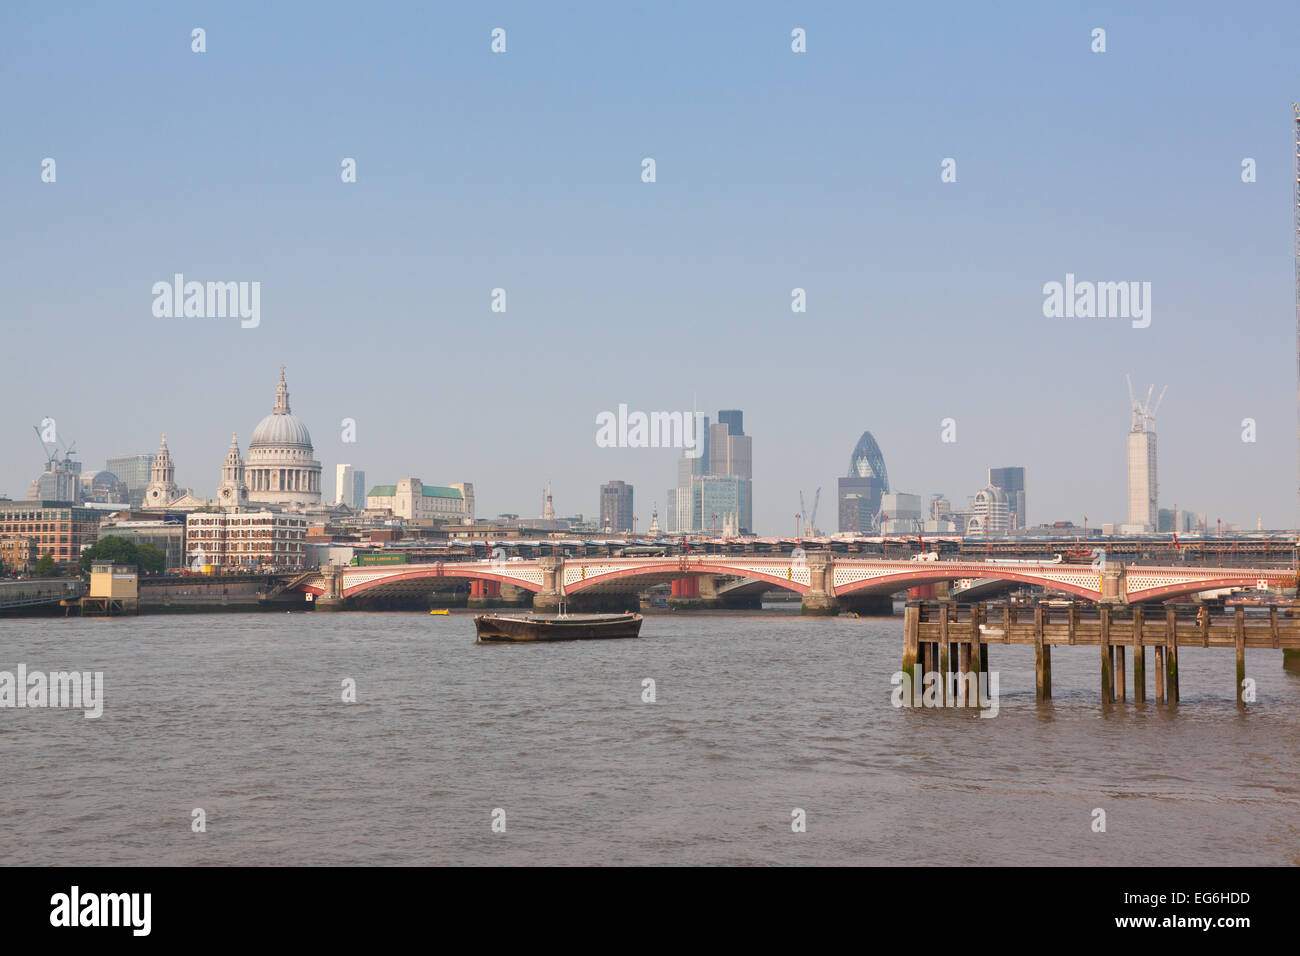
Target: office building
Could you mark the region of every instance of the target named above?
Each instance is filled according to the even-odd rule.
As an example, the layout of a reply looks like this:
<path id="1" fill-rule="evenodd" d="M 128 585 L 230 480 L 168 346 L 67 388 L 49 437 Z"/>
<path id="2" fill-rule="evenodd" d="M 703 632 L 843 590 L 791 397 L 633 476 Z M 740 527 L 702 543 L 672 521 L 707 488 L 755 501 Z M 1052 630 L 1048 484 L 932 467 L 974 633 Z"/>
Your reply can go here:
<path id="1" fill-rule="evenodd" d="M 365 497 L 366 511 L 388 511 L 392 516 L 415 522 L 473 523 L 474 517 L 474 493 L 472 483 L 454 483 L 448 486 L 425 486 L 419 478 L 405 478 L 392 485 L 374 486 Z"/>
<path id="2" fill-rule="evenodd" d="M 106 470 L 80 476 L 80 501 L 87 502 L 118 504 L 129 507 L 129 493 L 125 483 L 114 474 Z"/>
<path id="3" fill-rule="evenodd" d="M 989 486 L 977 493 L 972 499 L 966 517 L 965 534 L 975 536 L 998 536 L 1007 534 L 1011 529 L 1011 515 L 1006 495 L 1000 488 Z"/>
<path id="4" fill-rule="evenodd" d="M 149 484 L 151 470 L 154 458 L 153 454 L 138 454 L 112 457 L 106 460 L 105 470 L 115 475 L 126 484 L 128 501 L 133 510 L 143 507 L 145 490 Z"/>
<path id="5" fill-rule="evenodd" d="M 1025 489 L 1025 467 L 1014 467 L 990 468 L 988 485 L 1002 490 L 1006 497 L 1011 516 L 1011 529 L 1023 529 L 1027 527 L 1027 519 Z"/>
<path id="6" fill-rule="evenodd" d="M 186 516 L 186 559 L 190 568 L 214 567 L 249 570 L 266 568 L 280 570 L 300 570 L 306 566 L 306 519 L 265 511 L 256 513 L 245 512 L 227 513 L 193 513 Z"/>
<path id="7" fill-rule="evenodd" d="M 748 499 L 751 482 L 736 475 L 703 475 L 694 481 L 692 487 L 692 523 L 697 531 L 722 532 L 733 526 L 736 534 L 750 533 L 751 529 L 744 525 L 744 515 L 749 513 L 751 505 Z"/>
<path id="8" fill-rule="evenodd" d="M 109 519 L 100 524 L 98 540 L 113 536 L 122 538 L 137 546 L 148 544 L 158 549 L 164 555 L 164 568 L 169 572 L 186 566 L 186 523 L 179 517 L 172 519 L 165 518 L 153 519 Z"/>
<path id="9" fill-rule="evenodd" d="M 620 480 L 613 480 L 601 485 L 600 490 L 599 515 L 599 526 L 601 530 L 616 533 L 632 532 L 634 528 L 633 487 Z"/>
<path id="10" fill-rule="evenodd" d="M 838 530 L 842 533 L 870 534 L 875 530 L 883 496 L 890 492 L 888 475 L 883 456 L 874 438 L 869 431 L 864 431 L 853 450 L 847 475 L 838 480 Z"/>
<path id="11" fill-rule="evenodd" d="M 886 493 L 881 496 L 879 522 L 881 534 L 909 534 L 923 529 L 924 516 L 922 509 L 922 501 L 919 495 L 903 493 Z"/>
<path id="12" fill-rule="evenodd" d="M 365 472 L 354 468 L 351 464 L 337 464 L 336 469 L 336 489 L 335 504 L 345 505 L 355 511 L 360 511 L 366 507 Z"/>
<path id="13" fill-rule="evenodd" d="M 0 537 L 21 536 L 31 539 L 34 551 L 33 561 L 48 554 L 58 566 L 67 567 L 77 564 L 82 550 L 95 543 L 102 512 L 69 501 L 31 500 L 27 501 L 0 501 Z"/>
<path id="14" fill-rule="evenodd" d="M 744 436 L 743 423 L 743 410 L 732 409 L 730 410 L 719 410 L 717 418 L 718 423 L 726 425 L 730 435 L 740 436 Z"/>
<path id="15" fill-rule="evenodd" d="M 47 460 L 44 472 L 31 482 L 27 496 L 29 500 L 56 500 L 76 503 L 82 500 L 81 463 L 73 460 L 69 453 L 65 453 L 64 458 L 60 459 L 52 457 Z"/>

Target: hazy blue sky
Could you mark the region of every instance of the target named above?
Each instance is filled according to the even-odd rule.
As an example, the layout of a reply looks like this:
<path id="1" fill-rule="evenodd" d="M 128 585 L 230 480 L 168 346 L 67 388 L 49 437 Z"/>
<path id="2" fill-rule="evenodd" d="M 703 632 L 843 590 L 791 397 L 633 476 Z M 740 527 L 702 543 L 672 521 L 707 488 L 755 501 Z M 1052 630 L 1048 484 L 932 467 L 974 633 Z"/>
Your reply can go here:
<path id="1" fill-rule="evenodd" d="M 286 363 L 293 407 L 310 428 L 331 496 L 335 462 L 354 462 L 374 484 L 406 476 L 475 483 L 480 514 L 537 513 L 549 477 L 560 514 L 596 512 L 599 483 L 615 477 L 634 483 L 641 528 L 675 479 L 674 451 L 597 448 L 594 417 L 604 409 L 741 408 L 754 443 L 754 513 L 759 533 L 793 533 L 799 491 L 824 487 L 819 523 L 834 531 L 834 485 L 863 429 L 877 436 L 896 490 L 948 494 L 958 506 L 985 483 L 988 466 L 1025 465 L 1031 520 L 1125 520 L 1126 375 L 1170 386 L 1158 420 L 1161 501 L 1250 526 L 1296 523 L 1297 425 L 1291 193 L 1293 99 L 1300 99 L 1300 4 L 653 4 L 189 4 L 7 5 L 0 15 L 0 198 L 5 398 L 0 443 L 0 491 L 21 498 L 43 462 L 31 425 L 50 415 L 90 470 L 110 455 L 152 451 L 166 430 L 182 484 L 212 495 L 232 429 L 242 444 L 271 407 L 279 364 Z M 1084 280 L 1152 282 L 1152 322 L 1044 318 L 1042 285 L 1070 272 Z M 261 320 L 154 318 L 151 285 L 178 272 L 193 280 L 261 281 Z M 791 313 L 791 288 L 807 289 L 808 313 Z M 508 312 L 489 312 L 492 288 L 507 289 Z M 357 159 L 358 183 L 340 182 L 342 158 Z M 357 419 L 358 443 L 340 442 L 342 418 Z M 490 53 L 492 28 L 507 30 L 507 53 Z M 957 419 L 957 443 L 940 442 L 942 418 Z M 191 28 L 207 30 L 207 53 L 191 53 Z M 939 182 L 944 157 L 957 160 L 957 183 Z M 792 28 L 807 30 L 807 53 L 791 53 Z M 1258 442 L 1241 441 L 1242 418 L 1257 419 Z M 57 183 L 41 182 L 42 158 L 57 160 Z M 1256 159 L 1258 182 L 1242 183 L 1242 158 Z M 640 181 L 645 156 L 657 160 L 657 183 Z M 1090 52 L 1094 27 L 1106 29 L 1106 53 Z"/>

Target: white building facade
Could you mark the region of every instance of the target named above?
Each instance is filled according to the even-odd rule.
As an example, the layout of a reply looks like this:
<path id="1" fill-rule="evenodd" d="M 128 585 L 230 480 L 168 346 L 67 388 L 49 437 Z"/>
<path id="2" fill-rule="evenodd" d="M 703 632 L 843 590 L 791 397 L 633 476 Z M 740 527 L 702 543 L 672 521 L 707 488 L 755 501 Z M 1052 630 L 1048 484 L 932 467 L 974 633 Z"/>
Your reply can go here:
<path id="1" fill-rule="evenodd" d="M 186 516 L 186 539 L 187 565 L 193 568 L 208 565 L 229 569 L 245 569 L 274 568 L 278 570 L 303 569 L 306 565 L 306 518 L 264 512 L 192 513 Z"/>
<path id="2" fill-rule="evenodd" d="M 474 495 L 472 483 L 454 483 L 449 486 L 425 486 L 419 478 L 405 478 L 392 485 L 375 486 L 366 496 L 365 507 L 367 511 L 389 511 L 393 516 L 412 521 L 438 520 L 459 523 L 471 523 L 474 518 Z"/>

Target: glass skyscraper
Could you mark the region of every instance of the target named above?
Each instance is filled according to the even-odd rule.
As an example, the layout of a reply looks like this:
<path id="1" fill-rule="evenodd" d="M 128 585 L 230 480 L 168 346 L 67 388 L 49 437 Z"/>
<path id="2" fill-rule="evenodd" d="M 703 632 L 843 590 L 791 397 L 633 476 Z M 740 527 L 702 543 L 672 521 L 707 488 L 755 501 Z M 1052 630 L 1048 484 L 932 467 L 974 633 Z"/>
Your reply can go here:
<path id="1" fill-rule="evenodd" d="M 890 492 L 889 480 L 883 456 L 874 438 L 869 431 L 864 431 L 852 452 L 847 476 L 838 480 L 838 530 L 842 533 L 869 533 L 875 529 L 883 495 Z"/>

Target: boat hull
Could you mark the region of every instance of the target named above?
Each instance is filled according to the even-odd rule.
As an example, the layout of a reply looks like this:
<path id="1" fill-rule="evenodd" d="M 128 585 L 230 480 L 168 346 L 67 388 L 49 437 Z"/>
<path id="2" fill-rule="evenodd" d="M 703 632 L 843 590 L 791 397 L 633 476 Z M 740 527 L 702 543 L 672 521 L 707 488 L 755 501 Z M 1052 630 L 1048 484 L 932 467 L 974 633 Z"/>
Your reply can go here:
<path id="1" fill-rule="evenodd" d="M 474 617 L 479 643 L 538 642 L 638 637 L 643 617 L 637 613 L 611 615 L 571 615 L 565 616 L 484 614 Z"/>

